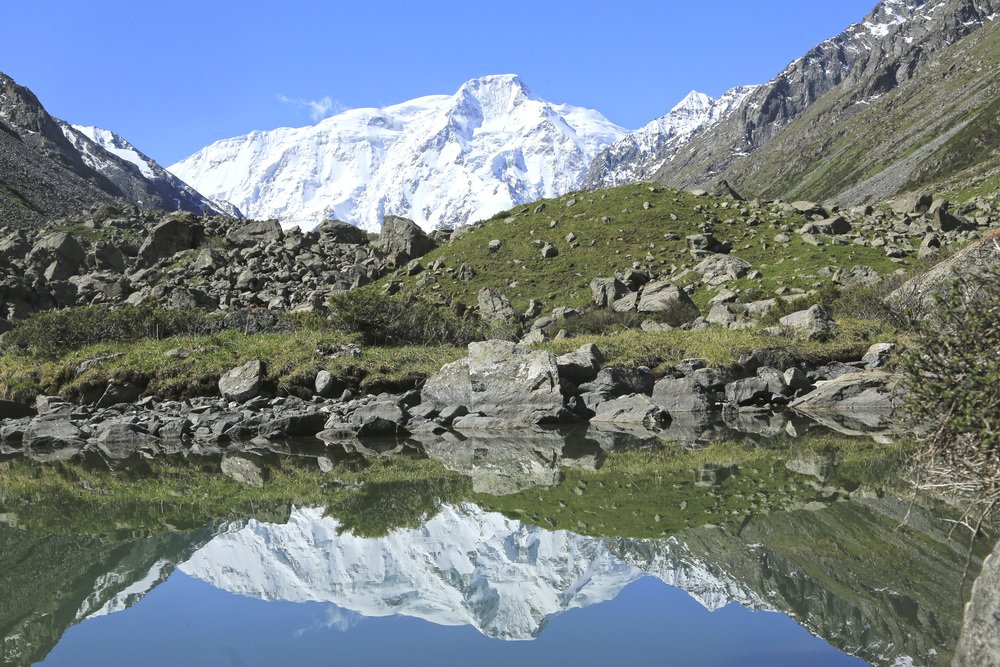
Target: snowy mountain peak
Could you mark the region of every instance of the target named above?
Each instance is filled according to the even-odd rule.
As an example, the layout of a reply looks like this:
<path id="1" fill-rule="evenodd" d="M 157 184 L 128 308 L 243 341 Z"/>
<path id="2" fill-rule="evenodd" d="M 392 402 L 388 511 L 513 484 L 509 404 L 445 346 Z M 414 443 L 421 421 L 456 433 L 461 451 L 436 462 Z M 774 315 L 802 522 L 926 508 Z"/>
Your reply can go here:
<path id="1" fill-rule="evenodd" d="M 610 187 L 648 179 L 664 164 L 685 145 L 733 112 L 758 86 L 740 86 L 731 89 L 716 100 L 699 91 L 692 91 L 666 114 L 624 137 L 600 153 L 593 163 L 585 183 L 586 188 Z"/>
<path id="2" fill-rule="evenodd" d="M 685 110 L 692 112 L 699 112 L 703 111 L 711 106 L 714 100 L 707 95 L 695 90 L 693 90 L 676 105 L 672 108 L 670 113 L 673 113 Z"/>
<path id="3" fill-rule="evenodd" d="M 327 217 L 344 220 L 375 231 L 388 214 L 409 217 L 426 229 L 474 221 L 522 203 L 558 195 L 579 188 L 592 160 L 601 150 L 626 134 L 597 111 L 550 103 L 533 95 L 517 74 L 482 76 L 464 83 L 454 94 L 426 96 L 380 109 L 351 109 L 312 126 L 261 131 L 215 143 L 174 165 L 169 170 L 213 199 L 230 201 L 251 218 L 276 218 L 286 226 L 314 227 Z"/>

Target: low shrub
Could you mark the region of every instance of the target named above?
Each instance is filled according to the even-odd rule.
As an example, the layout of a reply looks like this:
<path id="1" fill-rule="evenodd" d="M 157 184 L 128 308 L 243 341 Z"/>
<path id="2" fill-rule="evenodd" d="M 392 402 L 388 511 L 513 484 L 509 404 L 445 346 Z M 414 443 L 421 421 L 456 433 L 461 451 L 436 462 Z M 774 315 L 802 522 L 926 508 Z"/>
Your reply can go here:
<path id="1" fill-rule="evenodd" d="M 52 358 L 94 343 L 123 343 L 146 339 L 161 339 L 177 335 L 206 333 L 212 325 L 206 313 L 196 310 L 172 310 L 143 305 L 113 310 L 100 306 L 92 306 L 39 313 L 17 323 L 15 327 L 5 335 L 5 348 L 30 352 L 41 357 Z"/>
<path id="2" fill-rule="evenodd" d="M 911 395 L 910 407 L 915 417 L 930 427 L 928 438 L 928 461 L 931 469 L 949 478 L 945 483 L 967 491 L 1000 494 L 1000 391 L 996 388 L 1000 374 L 1000 266 L 977 275 L 968 274 L 957 278 L 950 289 L 938 298 L 934 316 L 914 323 L 916 342 L 903 359 Z"/>
<path id="3" fill-rule="evenodd" d="M 499 334 L 481 322 L 460 316 L 442 306 L 437 306 L 416 298 L 403 299 L 391 297 L 372 290 L 360 290 L 334 295 L 330 300 L 330 323 L 333 328 L 346 332 L 359 334 L 365 343 L 371 345 L 392 346 L 415 345 L 438 345 L 447 344 L 461 346 Z"/>

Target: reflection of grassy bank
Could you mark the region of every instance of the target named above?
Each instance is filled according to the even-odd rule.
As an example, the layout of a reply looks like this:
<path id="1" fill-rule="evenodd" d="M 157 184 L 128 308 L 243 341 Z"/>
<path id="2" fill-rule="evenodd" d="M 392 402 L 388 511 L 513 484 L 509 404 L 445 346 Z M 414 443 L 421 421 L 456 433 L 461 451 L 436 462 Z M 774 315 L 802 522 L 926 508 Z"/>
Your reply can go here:
<path id="1" fill-rule="evenodd" d="M 437 512 L 442 503 L 473 502 L 530 523 L 592 535 L 658 537 L 698 525 L 731 521 L 743 516 L 803 506 L 811 502 L 834 502 L 861 485 L 879 487 L 892 481 L 910 448 L 904 445 L 878 445 L 870 441 L 816 437 L 790 448 L 760 449 L 729 442 L 690 452 L 674 445 L 659 449 L 611 453 L 598 471 L 565 468 L 563 481 L 554 488 L 536 487 L 508 496 L 496 497 L 473 493 L 470 479 L 435 462 L 402 457 L 344 461 L 325 474 L 308 459 L 272 460 L 267 481 L 261 489 L 242 485 L 220 473 L 218 461 L 152 461 L 132 469 L 112 471 L 75 464 L 36 465 L 24 460 L 0 463 L 0 510 L 7 522 L 45 533 L 95 534 L 137 531 L 192 530 L 212 523 L 252 518 L 282 523 L 291 505 L 323 506 L 349 530 L 361 535 L 381 535 L 397 527 L 414 527 Z M 786 460 L 799 461 L 791 467 L 818 469 L 824 480 L 787 469 Z"/>
<path id="2" fill-rule="evenodd" d="M 0 513 L 7 515 L 7 522 L 41 532 L 93 534 L 127 531 L 154 531 L 198 528 L 211 523 L 255 517 L 265 521 L 284 522 L 290 506 L 324 506 L 348 527 L 364 534 L 382 534 L 398 526 L 418 526 L 422 518 L 435 514 L 442 501 L 462 499 L 465 481 L 432 461 L 399 458 L 339 464 L 332 472 L 324 474 L 310 461 L 308 465 L 290 460 L 270 465 L 268 482 L 261 488 L 246 486 L 220 474 L 218 462 L 154 461 L 138 470 L 109 472 L 72 464 L 37 465 L 26 461 L 0 462 Z"/>
<path id="3" fill-rule="evenodd" d="M 615 453 L 608 456 L 602 468 L 594 471 L 567 468 L 563 482 L 555 488 L 533 488 L 513 495 L 497 497 L 477 495 L 474 500 L 482 506 L 537 525 L 591 535 L 629 537 L 664 537 L 699 525 L 738 521 L 754 515 L 826 504 L 843 500 L 861 485 L 877 488 L 896 483 L 912 446 L 904 444 L 880 445 L 870 441 L 823 437 L 782 449 L 749 448 L 735 443 L 723 443 L 692 452 L 676 446 L 659 449 Z M 793 471 L 788 467 L 818 472 L 820 477 Z"/>

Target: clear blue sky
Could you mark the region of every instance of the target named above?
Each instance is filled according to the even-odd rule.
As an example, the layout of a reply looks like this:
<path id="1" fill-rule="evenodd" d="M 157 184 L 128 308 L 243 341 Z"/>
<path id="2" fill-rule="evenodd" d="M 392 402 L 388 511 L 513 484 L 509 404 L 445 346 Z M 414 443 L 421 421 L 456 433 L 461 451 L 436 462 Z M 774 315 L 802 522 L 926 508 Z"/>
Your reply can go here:
<path id="1" fill-rule="evenodd" d="M 616 123 L 632 130 L 664 113 L 692 88 L 716 96 L 734 85 L 764 82 L 812 46 L 865 16 L 876 0 L 630 0 L 606 1 L 504 0 L 497 2 L 406 0 L 162 0 L 6 0 L 3 7 L 5 30 L 0 45 L 0 70 L 34 91 L 51 113 L 70 122 L 111 128 L 166 166 L 213 141 L 255 130 L 312 123 L 313 108 L 304 102 L 329 99 L 321 108 L 384 106 L 423 95 L 454 92 L 465 80 L 486 74 L 517 72 L 536 94 L 550 101 L 597 108 Z"/>

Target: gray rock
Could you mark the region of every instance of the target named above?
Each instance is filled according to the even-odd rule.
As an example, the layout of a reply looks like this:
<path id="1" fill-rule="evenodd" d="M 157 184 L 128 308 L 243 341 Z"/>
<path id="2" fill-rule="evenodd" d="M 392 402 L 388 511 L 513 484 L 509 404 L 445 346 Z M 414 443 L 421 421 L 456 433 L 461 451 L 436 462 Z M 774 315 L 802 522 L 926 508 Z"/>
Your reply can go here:
<path id="1" fill-rule="evenodd" d="M 795 312 L 780 318 L 780 324 L 793 329 L 808 340 L 829 340 L 834 334 L 836 323 L 823 306 L 816 304 L 805 310 Z"/>
<path id="2" fill-rule="evenodd" d="M 355 245 L 365 245 L 369 242 L 368 235 L 366 231 L 348 223 L 337 220 L 324 220 L 319 226 L 319 231 L 321 240 L 332 243 Z"/>
<path id="3" fill-rule="evenodd" d="M 141 397 L 142 393 L 142 389 L 131 383 L 126 382 L 121 384 L 113 383 L 109 384 L 100 399 L 96 402 L 95 407 L 100 408 L 104 408 L 125 403 L 133 403 Z"/>
<path id="4" fill-rule="evenodd" d="M 655 384 L 652 395 L 652 402 L 666 410 L 672 417 L 679 413 L 695 413 L 708 411 L 714 409 L 714 400 L 710 393 L 693 375 L 691 377 L 662 379 Z"/>
<path id="5" fill-rule="evenodd" d="M 602 402 L 597 408 L 595 414 L 591 419 L 592 422 L 603 423 L 616 423 L 641 424 L 649 429 L 664 426 L 670 422 L 670 415 L 648 397 L 642 394 L 632 394 Z"/>
<path id="6" fill-rule="evenodd" d="M 421 391 L 422 401 L 441 408 L 454 404 L 466 405 L 471 412 L 478 412 L 485 416 L 501 418 L 511 422 L 534 423 L 557 421 L 568 417 L 563 405 L 556 357 L 547 351 L 529 349 L 506 341 L 492 340 L 469 344 L 469 357 L 444 366 L 439 374 L 429 379 Z"/>
<path id="7" fill-rule="evenodd" d="M 766 381 L 760 378 L 754 377 L 736 380 L 726 385 L 725 390 L 726 402 L 733 406 L 744 407 L 766 404 L 770 400 L 772 393 Z"/>
<path id="8" fill-rule="evenodd" d="M 317 374 L 314 383 L 314 389 L 316 394 L 323 397 L 329 397 L 333 395 L 335 391 L 335 381 L 333 376 L 329 371 L 322 369 Z"/>
<path id="9" fill-rule="evenodd" d="M 891 412 L 901 403 L 902 398 L 898 376 L 883 371 L 873 370 L 846 374 L 829 381 L 818 383 L 815 390 L 791 403 L 790 407 L 805 413 L 822 412 L 859 411 L 866 412 Z"/>
<path id="10" fill-rule="evenodd" d="M 257 429 L 261 435 L 278 435 L 290 437 L 309 437 L 314 436 L 324 429 L 327 418 L 326 414 L 315 411 L 305 411 L 289 414 L 278 414 L 274 418 L 264 422 Z"/>
<path id="11" fill-rule="evenodd" d="M 220 394 L 227 400 L 243 402 L 259 395 L 261 386 L 266 374 L 266 364 L 260 360 L 252 360 L 241 366 L 232 369 L 222 376 L 218 383 Z"/>
<path id="12" fill-rule="evenodd" d="M 811 384 L 806 373 L 798 367 L 791 367 L 784 372 L 783 378 L 786 385 L 791 390 L 795 391 L 809 387 Z"/>
<path id="13" fill-rule="evenodd" d="M 558 256 L 559 252 L 557 248 L 553 245 L 549 243 L 545 243 L 540 250 L 542 259 L 549 259 Z"/>
<path id="14" fill-rule="evenodd" d="M 652 313 L 658 313 L 665 322 L 675 327 L 691 322 L 700 316 L 700 312 L 687 294 L 681 288 L 669 281 L 661 281 L 647 284 L 643 289 L 638 302 L 637 308 L 639 312 Z"/>
<path id="15" fill-rule="evenodd" d="M 247 247 L 257 245 L 263 246 L 268 243 L 278 241 L 284 237 L 280 224 L 275 220 L 263 220 L 261 221 L 241 221 L 230 226 L 226 237 L 232 243 L 241 247 Z"/>
<path id="16" fill-rule="evenodd" d="M 34 420 L 23 430 L 22 443 L 24 455 L 33 460 L 41 462 L 47 462 L 67 460 L 76 456 L 81 450 L 85 444 L 81 431 L 66 418 L 55 416 L 51 418 L 41 417 Z"/>
<path id="17" fill-rule="evenodd" d="M 157 451 L 159 442 L 158 438 L 142 431 L 134 425 L 120 421 L 115 421 L 102 424 L 97 436 L 97 447 L 106 457 L 115 460 L 126 459 L 144 449 L 153 452 Z"/>
<path id="18" fill-rule="evenodd" d="M 422 229 L 412 221 L 406 218 L 391 215 L 384 218 L 377 245 L 378 249 L 393 260 L 398 266 L 410 260 L 421 257 L 435 248 L 437 244 L 424 233 Z"/>
<path id="19" fill-rule="evenodd" d="M 636 310 L 639 298 L 639 294 L 636 292 L 632 292 L 617 300 L 612 305 L 612 309 L 616 312 L 630 312 Z"/>
<path id="20" fill-rule="evenodd" d="M 594 278 L 590 284 L 592 295 L 592 302 L 599 307 L 610 307 L 617 301 L 628 294 L 628 288 L 623 282 L 616 278 Z"/>
<path id="21" fill-rule="evenodd" d="M 516 312 L 507 297 L 501 293 L 493 290 L 488 287 L 482 287 L 478 293 L 478 297 L 480 316 L 485 320 L 490 322 L 499 320 L 502 321 L 511 321 L 516 319 Z"/>
<path id="22" fill-rule="evenodd" d="M 351 416 L 350 423 L 359 430 L 356 434 L 360 437 L 405 435 L 406 431 L 404 427 L 410 416 L 406 409 L 397 403 L 386 401 L 380 401 L 357 409 Z"/>
<path id="23" fill-rule="evenodd" d="M 838 216 L 834 218 L 830 218 L 806 224 L 798 230 L 798 234 L 811 234 L 834 235 L 845 234 L 851 231 L 851 225 L 843 218 Z"/>
<path id="24" fill-rule="evenodd" d="M 193 215 L 186 213 L 173 213 L 151 229 L 139 249 L 138 256 L 141 263 L 148 266 L 163 258 L 171 256 L 180 251 L 195 248 L 201 243 L 204 237 L 204 229 L 201 224 L 197 223 Z"/>
<path id="25" fill-rule="evenodd" d="M 443 424 L 451 424 L 456 418 L 463 417 L 469 414 L 469 411 L 467 407 L 463 405 L 450 405 L 440 410 L 439 418 Z"/>
<path id="26" fill-rule="evenodd" d="M 980 667 L 1000 665 L 1000 633 L 997 628 L 1000 623 L 1000 543 L 998 543 L 991 554 L 986 558 L 973 587 L 970 599 L 966 606 L 961 635 L 954 654 L 953 667 Z"/>
<path id="27" fill-rule="evenodd" d="M 584 393 L 588 392 L 599 394 L 611 398 L 622 396 L 628 394 L 640 394 L 651 395 L 654 385 L 654 379 L 649 367 L 640 367 L 635 369 L 611 368 L 600 369 L 593 381 L 579 385 L 579 392 Z"/>
<path id="28" fill-rule="evenodd" d="M 578 385 L 595 379 L 605 359 L 604 355 L 595 344 L 585 344 L 576 350 L 557 357 L 556 362 L 560 378 L 568 380 L 573 383 Z"/>
<path id="29" fill-rule="evenodd" d="M 710 285 L 718 284 L 743 277 L 753 268 L 749 262 L 727 254 L 711 254 L 699 262 L 693 269 L 697 272 L 703 274 L 703 280 Z"/>
<path id="30" fill-rule="evenodd" d="M 870 347 L 861 360 L 864 364 L 866 369 L 871 370 L 882 367 L 891 355 L 896 346 L 894 343 L 876 343 Z"/>

